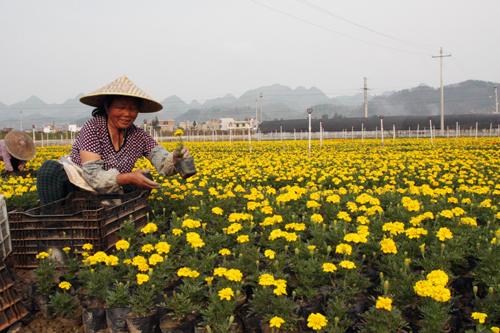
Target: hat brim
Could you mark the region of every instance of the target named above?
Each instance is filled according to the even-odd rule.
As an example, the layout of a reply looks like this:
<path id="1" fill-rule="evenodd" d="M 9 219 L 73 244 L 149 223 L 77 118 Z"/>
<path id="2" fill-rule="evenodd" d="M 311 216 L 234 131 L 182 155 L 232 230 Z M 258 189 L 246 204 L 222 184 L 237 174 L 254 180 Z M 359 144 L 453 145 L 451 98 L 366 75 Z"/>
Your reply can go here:
<path id="1" fill-rule="evenodd" d="M 103 107 L 104 105 L 105 97 L 110 95 L 134 97 L 142 100 L 140 111 L 138 112 L 142 113 L 152 113 L 157 112 L 163 109 L 163 106 L 159 103 L 151 99 L 146 98 L 132 94 L 122 93 L 103 93 L 99 94 L 92 94 L 86 95 L 80 98 L 80 102 L 86 105 L 96 107 Z"/>
<path id="2" fill-rule="evenodd" d="M 36 153 L 36 148 L 34 143 L 31 137 L 26 133 L 22 131 L 14 130 L 11 131 L 5 136 L 4 141 L 5 147 L 9 154 L 15 158 L 21 161 L 28 161 L 35 157 Z"/>

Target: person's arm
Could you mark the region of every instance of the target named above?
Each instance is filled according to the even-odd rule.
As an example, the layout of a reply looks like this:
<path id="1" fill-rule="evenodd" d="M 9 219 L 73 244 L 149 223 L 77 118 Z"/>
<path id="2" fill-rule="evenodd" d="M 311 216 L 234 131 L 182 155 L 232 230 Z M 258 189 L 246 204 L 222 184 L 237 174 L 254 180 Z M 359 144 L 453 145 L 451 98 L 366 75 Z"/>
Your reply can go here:
<path id="1" fill-rule="evenodd" d="M 159 184 L 150 180 L 143 175 L 149 172 L 149 170 L 136 170 L 129 173 L 120 174 L 117 169 L 104 170 L 104 162 L 98 154 L 82 150 L 80 150 L 80 154 L 84 176 L 88 183 L 99 192 L 112 192 L 118 190 L 120 186 L 132 184 L 142 188 L 149 189 L 158 188 Z"/>
<path id="2" fill-rule="evenodd" d="M 1 144 L 1 149 L 0 151 L 2 155 L 3 160 L 5 165 L 5 169 L 8 171 L 13 171 L 13 168 L 10 159 L 11 159 L 11 155 L 8 152 L 4 144 L 2 146 Z"/>

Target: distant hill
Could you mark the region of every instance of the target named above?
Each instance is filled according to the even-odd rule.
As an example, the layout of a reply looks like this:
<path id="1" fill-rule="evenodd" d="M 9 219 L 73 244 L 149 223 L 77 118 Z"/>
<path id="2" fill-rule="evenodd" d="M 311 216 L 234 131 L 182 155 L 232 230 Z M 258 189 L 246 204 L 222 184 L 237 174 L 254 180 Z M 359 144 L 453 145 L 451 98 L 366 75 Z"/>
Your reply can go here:
<path id="1" fill-rule="evenodd" d="M 307 88 L 299 87 L 295 89 L 279 84 L 249 90 L 237 98 L 229 93 L 223 97 L 206 100 L 203 104 L 195 100 L 188 104 L 175 94 L 161 101 L 164 109 L 155 114 L 160 120 L 173 120 L 177 122 L 187 120 L 200 122 L 228 117 L 240 120 L 255 116 L 255 109 L 260 120 L 260 94 L 262 93 L 262 112 L 264 120 L 299 119 L 307 116 L 306 109 L 313 107 L 313 118 L 342 116 L 347 117 L 364 117 L 364 94 L 360 93 L 352 96 L 339 96 L 331 99 L 316 87 Z M 93 108 L 80 103 L 79 99 L 83 93 L 60 104 L 48 104 L 35 96 L 9 106 L 0 102 L 0 126 L 19 128 L 22 109 L 23 128 L 29 128 L 33 124 L 39 127 L 50 124 L 62 125 L 75 122 L 81 125 L 91 117 L 91 112 Z M 375 96 L 368 95 L 368 116 L 379 115 L 433 115 L 440 113 L 440 89 L 431 87 L 425 84 L 421 84 L 415 88 L 388 92 Z M 494 111 L 495 102 L 493 82 L 471 80 L 444 87 L 445 105 L 445 114 L 490 113 Z M 144 117 L 140 115 L 135 123 L 142 123 L 143 119 L 150 120 L 150 115 Z"/>

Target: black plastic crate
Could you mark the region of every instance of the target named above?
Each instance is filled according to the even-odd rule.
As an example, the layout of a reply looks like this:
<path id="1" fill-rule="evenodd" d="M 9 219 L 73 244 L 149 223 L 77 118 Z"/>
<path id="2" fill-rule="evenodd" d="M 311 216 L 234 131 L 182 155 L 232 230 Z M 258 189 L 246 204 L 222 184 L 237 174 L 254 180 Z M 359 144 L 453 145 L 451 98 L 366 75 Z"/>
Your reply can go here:
<path id="1" fill-rule="evenodd" d="M 149 191 L 137 191 L 126 194 L 118 195 L 96 195 L 86 192 L 72 192 L 65 198 L 50 204 L 31 209 L 25 212 L 17 211 L 9 212 L 9 217 L 12 239 L 13 254 L 17 267 L 33 268 L 37 266 L 36 254 L 42 251 L 46 251 L 50 248 L 61 250 L 65 247 L 69 247 L 80 254 L 85 252 L 82 248 L 84 244 L 89 243 L 93 245 L 94 251 L 105 251 L 109 252 L 119 239 L 116 233 L 123 225 L 124 221 L 130 221 L 135 224 L 136 229 L 140 229 L 146 225 L 149 206 Z M 112 199 L 118 204 L 112 205 L 106 204 Z"/>

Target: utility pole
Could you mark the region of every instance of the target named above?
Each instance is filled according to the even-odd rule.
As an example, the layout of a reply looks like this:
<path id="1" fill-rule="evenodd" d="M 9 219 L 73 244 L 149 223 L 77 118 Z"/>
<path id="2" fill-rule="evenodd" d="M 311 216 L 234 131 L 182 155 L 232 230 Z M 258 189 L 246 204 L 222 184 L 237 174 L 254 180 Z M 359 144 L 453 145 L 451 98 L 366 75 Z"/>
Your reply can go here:
<path id="1" fill-rule="evenodd" d="M 451 54 L 445 55 L 443 55 L 443 51 L 441 46 L 440 51 L 440 55 L 438 56 L 432 56 L 432 58 L 440 58 L 440 70 L 441 90 L 441 117 L 440 121 L 441 131 L 441 136 L 444 136 L 444 101 L 443 80 L 443 57 L 451 57 Z"/>
<path id="2" fill-rule="evenodd" d="M 367 92 L 368 88 L 367 87 L 367 79 L 368 78 L 364 77 L 364 100 L 365 114 L 365 118 L 369 117 L 368 116 L 368 107 Z"/>
<path id="3" fill-rule="evenodd" d="M 260 105 L 261 119 L 261 123 L 263 122 L 262 109 L 262 98 L 263 96 L 261 91 L 260 96 Z"/>
<path id="4" fill-rule="evenodd" d="M 494 112 L 498 114 L 499 113 L 498 110 L 498 96 L 497 87 L 497 83 L 495 83 L 494 87 L 495 91 L 495 95 L 496 103 L 495 102 L 496 112 Z"/>
<path id="5" fill-rule="evenodd" d="M 256 105 L 255 103 L 256 118 L 257 126 L 258 124 L 258 113 L 257 108 L 258 98 L 255 98 L 255 101 Z"/>

